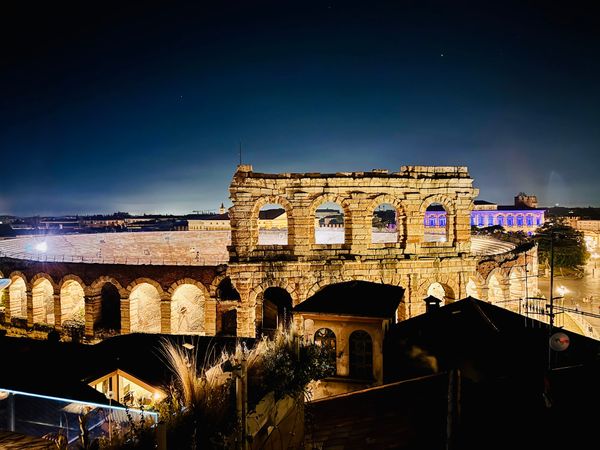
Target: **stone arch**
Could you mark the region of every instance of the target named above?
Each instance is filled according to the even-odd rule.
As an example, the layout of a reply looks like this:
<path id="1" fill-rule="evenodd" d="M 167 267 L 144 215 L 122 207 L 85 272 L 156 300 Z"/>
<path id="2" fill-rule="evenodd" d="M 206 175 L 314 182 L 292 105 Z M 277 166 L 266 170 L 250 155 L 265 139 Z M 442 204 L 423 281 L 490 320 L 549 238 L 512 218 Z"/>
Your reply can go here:
<path id="1" fill-rule="evenodd" d="M 427 197 L 423 200 L 419 208 L 419 219 L 420 223 L 418 229 L 423 230 L 419 235 L 420 242 L 443 242 L 450 245 L 454 245 L 456 234 L 456 208 L 455 201 L 446 195 L 440 194 L 435 194 Z M 445 237 L 439 236 L 433 234 L 429 235 L 424 231 L 426 230 L 425 223 L 427 209 L 435 203 L 441 205 L 446 213 L 436 214 L 436 226 L 440 228 L 444 226 L 445 232 Z M 443 224 L 439 221 L 442 220 L 442 215 L 444 220 Z"/>
<path id="2" fill-rule="evenodd" d="M 335 194 L 330 193 L 328 194 L 323 194 L 316 197 L 311 203 L 309 208 L 308 208 L 310 220 L 315 220 L 317 208 L 325 203 L 335 203 L 342 209 L 344 217 L 343 221 L 344 235 L 344 244 L 352 244 L 352 221 L 351 210 L 349 206 L 348 200 Z M 316 227 L 310 234 L 309 232 L 310 239 L 309 243 L 312 245 L 328 245 L 326 244 L 317 244 L 316 233 Z"/>
<path id="3" fill-rule="evenodd" d="M 441 286 L 444 292 L 444 295 L 449 302 L 454 301 L 456 298 L 457 293 L 459 293 L 459 287 L 456 281 L 450 277 L 440 276 L 442 277 L 427 278 L 422 280 L 419 285 L 417 301 L 420 302 L 429 295 L 429 290 L 432 285 L 437 283 Z"/>
<path id="4" fill-rule="evenodd" d="M 419 208 L 419 213 L 424 213 L 431 204 L 436 203 L 443 205 L 446 212 L 453 215 L 456 214 L 456 208 L 454 200 L 449 197 L 449 196 L 441 194 L 435 194 L 424 198 Z"/>
<path id="5" fill-rule="evenodd" d="M 88 289 L 87 295 L 100 295 L 102 287 L 107 283 L 110 283 L 117 288 L 123 298 L 127 296 L 127 289 L 123 288 L 119 281 L 112 277 L 108 276 L 101 276 L 91 283 Z"/>
<path id="6" fill-rule="evenodd" d="M 506 278 L 500 268 L 496 268 L 491 271 L 488 275 L 486 280 L 487 292 L 487 300 L 492 303 L 499 303 L 499 306 L 505 306 L 504 303 L 507 299 L 505 293 Z"/>
<path id="7" fill-rule="evenodd" d="M 32 277 L 29 283 L 30 287 L 31 287 L 41 279 L 45 279 L 50 283 L 52 287 L 54 292 L 58 292 L 58 287 L 51 276 L 48 274 L 43 272 L 39 272 L 41 273 L 38 273 Z"/>
<path id="8" fill-rule="evenodd" d="M 473 277 L 469 277 L 465 288 L 466 292 L 466 295 L 475 298 L 479 299 L 480 297 L 480 285 L 478 285 L 477 280 Z"/>
<path id="9" fill-rule="evenodd" d="M 441 300 L 446 304 L 453 302 L 456 298 L 455 293 L 451 287 L 447 284 L 438 282 L 437 281 L 430 284 L 427 289 L 427 296 L 433 296 Z"/>
<path id="10" fill-rule="evenodd" d="M 250 292 L 249 299 L 249 303 L 254 314 L 254 323 L 257 331 L 268 328 L 270 333 L 278 325 L 271 326 L 270 320 L 275 313 L 276 320 L 288 326 L 291 320 L 291 307 L 298 305 L 298 297 L 296 291 L 288 285 L 288 283 L 282 280 L 263 283 L 256 287 Z M 268 291 L 275 294 L 275 298 L 267 306 L 265 303 L 265 295 Z M 289 305 L 285 304 L 285 300 L 281 294 L 284 292 L 289 298 Z M 265 315 L 269 317 L 266 328 L 264 323 Z M 268 290 L 278 290 L 276 292 Z"/>
<path id="11" fill-rule="evenodd" d="M 69 274 L 62 277 L 57 286 L 59 291 L 61 291 L 60 290 L 64 284 L 70 281 L 74 281 L 81 285 L 84 290 L 87 288 L 85 282 L 78 276 L 73 274 Z"/>
<path id="12" fill-rule="evenodd" d="M 20 272 L 13 272 L 8 276 L 12 283 L 8 288 L 9 302 L 9 306 L 11 317 L 27 318 L 27 280 L 24 274 Z"/>
<path id="13" fill-rule="evenodd" d="M 108 277 L 104 277 L 99 286 L 95 286 L 96 297 L 100 297 L 96 303 L 97 307 L 94 310 L 93 317 L 94 315 L 93 326 L 94 330 L 112 330 L 117 332 L 121 332 L 121 299 L 123 298 L 121 292 L 123 290 L 115 280 Z"/>
<path id="14" fill-rule="evenodd" d="M 164 291 L 160 283 L 152 279 L 143 277 L 136 279 L 127 286 L 126 290 L 130 293 L 139 285 L 143 284 L 147 284 L 152 286 L 156 289 L 159 294 L 161 299 L 168 299 L 168 295 Z"/>
<path id="15" fill-rule="evenodd" d="M 136 280 L 128 286 L 129 295 L 130 317 L 130 328 L 131 332 L 161 333 L 161 301 L 162 289 L 158 283 L 153 280 L 142 278 Z"/>
<path id="16" fill-rule="evenodd" d="M 368 211 L 372 218 L 377 207 L 383 204 L 389 204 L 395 209 L 396 231 L 396 239 L 392 242 L 384 242 L 382 243 L 404 244 L 406 237 L 406 212 L 404 206 L 398 198 L 386 194 L 382 194 L 374 198 L 370 203 L 367 211 Z M 369 234 L 370 242 L 373 243 L 373 231 Z"/>
<path id="17" fill-rule="evenodd" d="M 293 207 L 289 201 L 284 196 L 276 195 L 274 196 L 265 196 L 258 199 L 253 206 L 251 214 L 250 229 L 251 246 L 254 248 L 259 245 L 259 217 L 261 208 L 268 204 L 277 204 L 282 206 L 287 216 L 287 245 L 292 246 L 295 242 L 295 225 L 294 220 Z"/>
<path id="18" fill-rule="evenodd" d="M 241 299 L 239 292 L 231 279 L 228 275 L 224 275 L 215 279 L 211 285 L 210 289 L 211 295 L 214 298 L 218 301 L 240 301 Z"/>
<path id="19" fill-rule="evenodd" d="M 170 304 L 171 310 L 171 333 L 204 334 L 205 330 L 205 310 L 207 295 L 206 289 L 202 290 L 197 283 L 178 283 L 178 286 L 172 291 Z"/>
<path id="20" fill-rule="evenodd" d="M 54 296 L 56 285 L 50 276 L 44 273 L 40 273 L 33 277 L 30 282 L 31 286 L 33 317 L 33 322 L 54 325 L 55 323 Z"/>
<path id="21" fill-rule="evenodd" d="M 299 303 L 299 299 L 295 288 L 288 283 L 287 281 L 283 280 L 275 280 L 273 281 L 263 282 L 251 290 L 249 297 L 249 304 L 252 306 L 256 305 L 257 300 L 261 294 L 269 288 L 274 287 L 281 288 L 289 293 L 293 301 L 293 307 Z"/>
<path id="22" fill-rule="evenodd" d="M 510 270 L 508 278 L 509 282 L 509 286 L 510 298 L 512 300 L 523 299 L 525 296 L 525 274 L 524 270 L 520 267 L 515 266 Z"/>
<path id="23" fill-rule="evenodd" d="M 61 324 L 65 322 L 65 320 L 74 320 L 85 321 L 85 302 L 84 285 L 82 281 L 79 277 L 72 275 L 68 275 L 63 278 L 59 284 L 60 300 Z"/>

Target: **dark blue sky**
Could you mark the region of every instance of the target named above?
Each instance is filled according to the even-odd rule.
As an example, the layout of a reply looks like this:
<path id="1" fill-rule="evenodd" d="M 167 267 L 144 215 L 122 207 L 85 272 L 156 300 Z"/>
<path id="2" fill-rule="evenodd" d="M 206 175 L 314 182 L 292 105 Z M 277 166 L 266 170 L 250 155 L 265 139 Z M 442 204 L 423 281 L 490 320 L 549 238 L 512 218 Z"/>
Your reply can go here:
<path id="1" fill-rule="evenodd" d="M 263 172 L 367 170 L 413 164 L 468 166 L 483 199 L 509 204 L 519 190 L 537 194 L 542 204 L 600 205 L 600 16 L 583 3 L 549 7 L 546 2 L 449 2 L 307 1 L 263 2 L 215 1 L 211 4 L 168 2 L 51 2 L 20 2 L 15 8 L 0 7 L 0 149 L 4 167 L 0 175 L 0 214 L 54 214 L 122 211 L 176 213 L 215 208 L 228 197 L 227 188 L 236 165 L 238 141 L 243 141 L 244 160 Z"/>

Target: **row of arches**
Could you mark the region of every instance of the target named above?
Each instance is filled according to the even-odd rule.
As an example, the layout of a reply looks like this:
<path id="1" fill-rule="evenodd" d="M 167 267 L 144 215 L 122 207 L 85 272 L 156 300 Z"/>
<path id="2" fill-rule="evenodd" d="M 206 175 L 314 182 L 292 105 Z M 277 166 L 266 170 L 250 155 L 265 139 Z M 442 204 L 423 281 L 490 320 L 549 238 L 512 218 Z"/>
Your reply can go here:
<path id="1" fill-rule="evenodd" d="M 13 273 L 8 277 L 12 280 L 5 299 L 5 312 L 8 318 L 26 319 L 28 325 L 43 324 L 61 327 L 69 321 L 78 321 L 86 325 L 86 335 L 91 329 L 95 332 L 103 330 L 121 332 L 124 327 L 127 332 L 145 332 L 158 333 L 163 332 L 204 334 L 206 330 L 206 311 L 210 296 L 209 292 L 202 284 L 191 279 L 183 279 L 173 284 L 169 290 L 164 291 L 158 283 L 149 279 L 139 279 L 125 289 L 115 280 L 104 276 L 87 287 L 77 276 L 67 276 L 57 285 L 48 274 L 38 274 L 28 283 L 22 273 Z M 218 300 L 231 301 L 239 301 L 240 297 L 227 276 L 214 286 L 215 295 Z M 123 318 L 127 320 L 127 324 L 122 323 Z M 209 314 L 214 318 L 215 312 Z"/>
<path id="2" fill-rule="evenodd" d="M 294 239 L 293 232 L 294 220 L 292 206 L 280 197 L 268 200 L 260 199 L 255 206 L 252 215 L 253 228 L 258 232 L 254 243 L 259 246 L 276 245 L 292 245 Z M 318 201 L 310 208 L 314 224 L 313 243 L 319 245 L 347 243 L 347 227 L 351 221 L 349 208 L 343 200 L 332 197 Z M 396 200 L 384 196 L 375 200 L 367 210 L 370 217 L 370 239 L 372 244 L 384 244 L 401 243 L 407 234 L 407 219 L 404 207 Z M 450 226 L 453 222 L 455 212 L 452 201 L 439 196 L 435 196 L 423 202 L 422 211 L 425 218 L 422 242 L 447 242 L 450 237 Z M 435 231 L 428 226 L 427 218 L 435 212 L 444 218 L 435 221 Z"/>

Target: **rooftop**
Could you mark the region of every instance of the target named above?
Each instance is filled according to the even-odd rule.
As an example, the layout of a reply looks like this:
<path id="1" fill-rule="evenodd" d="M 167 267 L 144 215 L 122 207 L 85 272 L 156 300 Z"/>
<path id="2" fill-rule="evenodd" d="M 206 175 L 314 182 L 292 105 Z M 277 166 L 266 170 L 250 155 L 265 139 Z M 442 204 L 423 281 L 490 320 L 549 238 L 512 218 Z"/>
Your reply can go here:
<path id="1" fill-rule="evenodd" d="M 295 312 L 305 313 L 330 314 L 379 318 L 390 318 L 395 316 L 395 312 L 404 294 L 404 289 L 399 287 L 363 281 L 348 281 L 327 286 L 294 308 Z"/>

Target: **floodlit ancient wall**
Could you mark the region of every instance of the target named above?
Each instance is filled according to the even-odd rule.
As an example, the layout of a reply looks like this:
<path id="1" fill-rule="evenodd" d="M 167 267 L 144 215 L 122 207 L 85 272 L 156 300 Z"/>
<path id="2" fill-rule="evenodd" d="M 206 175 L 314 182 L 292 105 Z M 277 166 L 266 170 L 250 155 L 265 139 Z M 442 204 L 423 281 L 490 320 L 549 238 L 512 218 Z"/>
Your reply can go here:
<path id="1" fill-rule="evenodd" d="M 230 197 L 233 203 L 230 213 L 232 233 L 228 271 L 241 296 L 241 305 L 238 309 L 238 333 L 253 336 L 257 308 L 262 301 L 262 294 L 268 287 L 281 287 L 291 295 L 294 304 L 298 304 L 328 284 L 357 279 L 401 286 L 407 291 L 399 316 L 409 317 L 422 312 L 422 301 L 431 283 L 440 283 L 446 291 L 448 300 L 465 296 L 468 280 L 475 274 L 476 260 L 470 253 L 470 217 L 474 199 L 478 193 L 465 167 L 438 167 L 406 166 L 394 174 L 383 171 L 324 174 L 313 173 L 297 174 L 255 174 L 250 166 L 239 166 L 230 187 Z M 279 204 L 285 209 L 288 222 L 288 245 L 259 245 L 259 210 L 266 204 Z M 343 211 L 344 244 L 318 244 L 315 240 L 315 217 L 317 208 L 327 202 L 339 204 Z M 372 222 L 374 208 L 385 203 L 395 207 L 398 236 L 397 242 L 381 243 L 373 238 Z M 433 203 L 443 205 L 447 215 L 446 238 L 444 242 L 426 242 L 424 223 L 425 210 Z"/>

